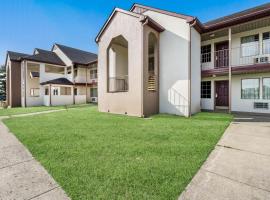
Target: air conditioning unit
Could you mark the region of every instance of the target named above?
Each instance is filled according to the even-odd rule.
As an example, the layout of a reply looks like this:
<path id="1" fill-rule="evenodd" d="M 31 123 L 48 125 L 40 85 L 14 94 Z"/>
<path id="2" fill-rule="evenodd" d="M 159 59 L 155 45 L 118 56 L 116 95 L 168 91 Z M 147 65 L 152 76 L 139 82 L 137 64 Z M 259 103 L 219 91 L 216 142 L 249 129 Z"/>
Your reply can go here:
<path id="1" fill-rule="evenodd" d="M 254 102 L 254 109 L 269 109 L 269 103 L 261 102 Z"/>
<path id="2" fill-rule="evenodd" d="M 91 102 L 96 103 L 98 102 L 98 98 L 96 97 L 91 97 Z"/>
<path id="3" fill-rule="evenodd" d="M 265 63 L 269 63 L 269 59 L 270 61 L 269 57 L 258 57 L 254 58 L 254 64 Z"/>

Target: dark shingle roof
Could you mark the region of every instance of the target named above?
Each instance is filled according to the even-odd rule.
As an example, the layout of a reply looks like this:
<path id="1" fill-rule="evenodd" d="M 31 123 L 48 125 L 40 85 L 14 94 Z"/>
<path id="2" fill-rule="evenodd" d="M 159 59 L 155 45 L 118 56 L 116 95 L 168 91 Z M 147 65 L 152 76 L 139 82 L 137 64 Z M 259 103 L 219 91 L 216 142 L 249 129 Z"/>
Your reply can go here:
<path id="1" fill-rule="evenodd" d="M 54 52 L 40 49 L 35 49 L 36 53 L 36 54 L 25 57 L 23 58 L 26 60 L 41 62 L 47 63 L 50 64 L 55 64 L 65 66 L 65 64 Z"/>
<path id="2" fill-rule="evenodd" d="M 97 60 L 97 55 L 93 53 L 77 49 L 58 44 L 55 44 L 56 46 L 60 48 L 60 49 L 73 63 L 78 64 L 86 65 L 92 62 Z"/>
<path id="3" fill-rule="evenodd" d="M 269 11 L 270 13 L 270 3 L 267 3 L 256 7 L 245 10 L 226 16 L 209 21 L 203 24 L 205 26 L 212 26 L 219 23 L 224 23 L 226 21 L 234 20 L 238 18 L 250 15 L 259 12 Z"/>
<path id="4" fill-rule="evenodd" d="M 50 84 L 61 85 L 73 85 L 73 83 L 67 79 L 65 78 L 57 78 L 59 79 L 55 79 L 40 83 L 42 85 Z"/>
<path id="5" fill-rule="evenodd" d="M 26 57 L 31 55 L 17 52 L 7 51 L 7 55 L 9 56 L 10 60 L 15 61 L 20 61 L 21 58 Z"/>

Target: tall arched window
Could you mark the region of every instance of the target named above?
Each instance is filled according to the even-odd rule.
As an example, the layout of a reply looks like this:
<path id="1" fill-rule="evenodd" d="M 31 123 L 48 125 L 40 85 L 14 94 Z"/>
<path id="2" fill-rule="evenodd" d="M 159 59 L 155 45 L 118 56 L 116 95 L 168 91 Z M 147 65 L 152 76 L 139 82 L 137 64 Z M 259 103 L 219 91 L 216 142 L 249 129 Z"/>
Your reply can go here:
<path id="1" fill-rule="evenodd" d="M 154 33 L 151 32 L 148 37 L 148 90 L 151 91 L 155 91 L 156 89 L 156 82 L 157 76 L 156 78 L 158 58 L 157 45 L 157 39 Z"/>
<path id="2" fill-rule="evenodd" d="M 122 36 L 121 35 L 112 39 L 107 51 L 108 69 L 108 92 L 123 92 L 128 91 L 128 43 L 126 39 Z"/>

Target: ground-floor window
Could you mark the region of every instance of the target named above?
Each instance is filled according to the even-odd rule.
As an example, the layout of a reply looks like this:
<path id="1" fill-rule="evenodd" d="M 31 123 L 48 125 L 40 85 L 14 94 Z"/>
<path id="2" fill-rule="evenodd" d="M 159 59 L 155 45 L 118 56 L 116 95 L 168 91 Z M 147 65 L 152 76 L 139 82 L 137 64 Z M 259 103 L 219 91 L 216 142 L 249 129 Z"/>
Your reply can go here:
<path id="1" fill-rule="evenodd" d="M 31 88 L 30 91 L 30 96 L 33 97 L 39 97 L 40 93 L 39 95 L 40 92 L 40 89 L 38 88 Z"/>
<path id="2" fill-rule="evenodd" d="M 47 86 L 45 89 L 45 95 L 49 95 L 49 88 Z"/>
<path id="3" fill-rule="evenodd" d="M 78 93 L 78 89 L 76 88 L 74 88 L 74 95 L 76 96 Z"/>
<path id="4" fill-rule="evenodd" d="M 259 78 L 255 78 L 253 79 L 242 79 L 241 84 L 241 98 L 244 99 L 259 99 L 260 97 L 260 80 Z"/>
<path id="5" fill-rule="evenodd" d="M 263 99 L 270 99 L 270 78 L 263 78 Z"/>
<path id="6" fill-rule="evenodd" d="M 53 94 L 54 96 L 58 96 L 59 94 L 59 89 L 57 88 L 53 88 Z"/>
<path id="7" fill-rule="evenodd" d="M 97 88 L 90 88 L 90 96 L 93 97 L 97 97 Z"/>
<path id="8" fill-rule="evenodd" d="M 201 98 L 211 98 L 211 81 L 204 81 L 202 82 L 201 83 Z"/>
<path id="9" fill-rule="evenodd" d="M 60 94 L 63 95 L 71 95 L 71 87 L 60 87 Z"/>

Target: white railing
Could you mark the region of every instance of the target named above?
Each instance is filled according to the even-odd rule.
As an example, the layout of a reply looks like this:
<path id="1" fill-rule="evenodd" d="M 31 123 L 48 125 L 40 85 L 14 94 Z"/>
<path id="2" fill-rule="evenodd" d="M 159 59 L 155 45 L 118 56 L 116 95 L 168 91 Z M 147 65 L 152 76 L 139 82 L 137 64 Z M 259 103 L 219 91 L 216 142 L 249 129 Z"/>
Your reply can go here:
<path id="1" fill-rule="evenodd" d="M 266 40 L 261 43 L 257 42 L 247 43 L 248 44 L 243 44 L 239 47 L 233 47 L 230 53 L 229 49 L 227 49 L 201 54 L 201 61 L 202 69 L 204 70 L 208 69 L 219 68 L 228 67 L 229 65 L 229 58 L 231 55 L 231 63 L 232 67 L 237 66 L 254 65 L 257 64 L 270 63 L 270 40 Z"/>

